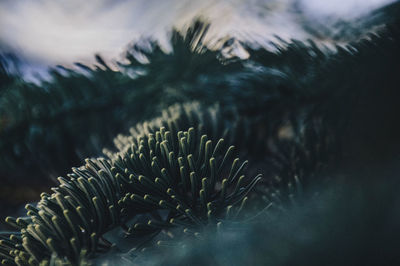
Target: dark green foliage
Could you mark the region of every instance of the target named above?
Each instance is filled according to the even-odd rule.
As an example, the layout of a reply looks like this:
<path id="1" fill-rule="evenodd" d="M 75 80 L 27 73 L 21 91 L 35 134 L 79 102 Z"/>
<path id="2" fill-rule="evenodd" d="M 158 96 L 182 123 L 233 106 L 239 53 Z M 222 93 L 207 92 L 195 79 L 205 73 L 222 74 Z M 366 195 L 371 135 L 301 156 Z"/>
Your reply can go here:
<path id="1" fill-rule="evenodd" d="M 23 176 L 26 171 L 31 173 L 31 179 L 53 176 L 65 171 L 71 165 L 78 165 L 80 160 L 88 156 L 100 155 L 99 147 L 109 146 L 113 136 L 124 131 L 138 121 L 156 116 L 163 109 L 177 102 L 186 102 L 195 99 L 207 105 L 219 102 L 222 108 L 235 106 L 239 112 L 256 120 L 261 117 L 267 120 L 269 127 L 279 124 L 287 112 L 304 113 L 299 111 L 303 104 L 310 102 L 310 94 L 305 85 L 312 77 L 308 75 L 325 63 L 333 54 L 323 53 L 315 46 L 308 47 L 300 43 L 292 43 L 278 53 L 252 49 L 243 44 L 250 54 L 250 58 L 244 60 L 237 58 L 226 59 L 223 55 L 225 50 L 229 50 L 232 43 L 229 39 L 217 50 L 207 49 L 203 43 L 203 37 L 207 30 L 207 25 L 196 23 L 184 35 L 173 30 L 171 40 L 173 53 L 167 55 L 155 42 L 149 42 L 149 46 L 134 46 L 126 58 L 129 63 L 121 66 L 121 71 L 113 71 L 98 57 L 98 66 L 93 70 L 82 66 L 86 73 L 75 72 L 67 69 L 51 72 L 51 81 L 38 85 L 27 83 L 12 85 L 5 84 L 5 91 L 0 103 L 1 129 L 0 151 L 8 156 L 1 156 L 1 178 L 10 180 Z M 150 63 L 144 64 L 137 60 L 144 56 Z M 318 55 L 310 60 L 309 53 Z"/>
<path id="2" fill-rule="evenodd" d="M 4 94 L 0 101 L 1 131 L 0 153 L 8 156 L 1 156 L 1 178 L 10 181 L 30 172 L 30 179 L 42 179 L 46 176 L 54 177 L 86 157 L 100 155 L 100 147 L 110 147 L 113 136 L 124 131 L 136 122 L 156 116 L 165 108 L 175 103 L 191 101 L 195 99 L 207 105 L 219 102 L 222 108 L 235 106 L 241 115 L 251 116 L 254 121 L 262 117 L 272 126 L 280 123 L 283 113 L 296 112 L 305 103 L 302 97 L 303 86 L 299 86 L 298 78 L 308 80 L 303 67 L 296 68 L 292 65 L 309 65 L 309 53 L 313 52 L 321 55 L 310 63 L 310 71 L 317 68 L 331 56 L 320 53 L 317 47 L 306 47 L 298 43 L 290 44 L 287 49 L 282 49 L 279 54 L 248 48 L 250 59 L 241 60 L 237 58 L 225 59 L 221 54 L 233 44 L 229 40 L 219 49 L 214 51 L 206 48 L 202 42 L 207 26 L 197 22 L 184 34 L 173 31 L 171 39 L 173 53 L 167 55 L 156 43 L 150 42 L 150 50 L 146 50 L 143 46 L 135 46 L 127 56 L 128 63 L 121 67 L 121 71 L 113 71 L 98 57 L 99 64 L 94 70 L 84 67 L 84 73 L 66 69 L 51 71 L 51 81 L 38 85 L 30 83 L 4 84 Z M 137 58 L 139 54 L 147 58 L 150 64 L 142 64 Z M 298 61 L 292 62 L 288 59 L 299 57 Z M 131 79 L 132 73 L 137 77 Z"/>
<path id="3" fill-rule="evenodd" d="M 114 162 L 116 169 L 116 177 L 121 180 L 122 186 L 131 192 L 127 193 L 122 201 L 128 212 L 131 205 L 133 205 L 133 211 L 138 210 L 149 212 L 159 209 L 171 209 L 175 211 L 168 213 L 167 220 L 155 221 L 160 226 L 145 225 L 136 233 L 141 234 L 143 230 L 153 231 L 162 229 L 162 223 L 169 223 L 177 225 L 186 225 L 194 228 L 217 223 L 226 216 L 237 217 L 237 212 L 232 207 L 237 204 L 244 204 L 247 198 L 245 197 L 259 180 L 259 176 L 253 179 L 246 179 L 243 174 L 243 168 L 248 162 L 240 163 L 239 158 L 233 159 L 234 147 L 224 148 L 224 140 L 220 139 L 215 145 L 205 135 L 201 135 L 192 128 L 185 132 L 179 131 L 176 138 L 173 133 L 162 128 L 160 130 L 146 137 L 138 139 L 138 143 Z M 141 227 L 141 223 L 135 225 L 130 232 L 135 235 L 137 227 Z"/>
<path id="4" fill-rule="evenodd" d="M 325 175 L 329 167 L 333 168 L 341 154 L 340 147 L 335 147 L 338 142 L 336 137 L 332 135 L 332 131 L 322 124 L 319 119 L 314 119 L 296 129 L 292 132 L 293 136 L 276 136 L 272 145 L 271 150 L 273 152 L 267 160 L 267 165 L 270 166 L 270 171 L 275 175 L 263 182 L 268 183 L 268 187 L 275 187 L 285 195 L 290 196 L 295 186 L 301 180 L 302 185 L 306 188 L 310 185 L 316 182 L 321 182 L 321 175 Z M 287 127 L 282 129 L 289 130 Z"/>
<path id="5" fill-rule="evenodd" d="M 5 238 L 3 242 L 8 243 L 0 253 L 4 263 L 35 264 L 49 259 L 54 252 L 59 258 L 66 257 L 72 263 L 77 263 L 83 251 L 86 257 L 92 257 L 111 248 L 111 243 L 102 237 L 105 233 L 118 226 L 126 229 L 126 237 L 133 238 L 153 237 L 163 230 L 168 230 L 172 227 L 180 226 L 185 234 L 192 232 L 196 235 L 208 224 L 215 225 L 226 219 L 236 219 L 247 200 L 246 196 L 260 178 L 246 179 L 242 172 L 247 162 L 240 163 L 239 159 L 233 160 L 233 145 L 225 149 L 223 138 L 214 144 L 202 133 L 205 127 L 191 128 L 187 131 L 178 131 L 182 120 L 190 118 L 191 105 L 186 105 L 186 112 L 177 119 L 169 119 L 169 132 L 163 127 L 153 133 L 149 133 L 149 123 L 137 127 L 141 132 L 125 139 L 132 140 L 131 146 L 125 143 L 124 150 L 114 155 L 111 161 L 104 159 L 87 159 L 84 167 L 74 168 L 68 179 L 59 177 L 60 186 L 53 188 L 54 193 L 50 195 L 43 193 L 37 206 L 26 205 L 28 218 L 7 218 L 7 222 L 20 231 Z M 143 222 L 137 222 L 128 228 L 125 223 L 138 216 Z M 197 120 L 200 126 L 203 120 Z M 168 213 L 159 213 L 163 209 Z M 196 117 L 202 112 L 195 112 Z"/>
<path id="6" fill-rule="evenodd" d="M 0 149 L 9 155 L 1 158 L 1 179 L 11 179 L 23 176 L 23 173 L 27 171 L 31 173 L 31 179 L 42 178 L 49 175 L 53 177 L 58 172 L 62 172 L 72 165 L 77 165 L 80 159 L 86 155 L 99 154 L 103 146 L 108 143 L 113 136 L 122 130 L 122 121 L 127 118 L 120 110 L 121 100 L 118 95 L 123 94 L 122 81 L 122 75 L 115 74 L 110 70 L 98 70 L 92 72 L 91 77 L 71 72 L 69 78 L 53 72 L 53 81 L 39 86 L 27 83 L 7 88 L 0 101 L 0 114 L 2 118 L 1 132 L 2 138 Z M 105 120 L 114 121 L 111 126 L 102 122 Z M 113 90 L 109 89 L 113 85 Z"/>
<path id="7" fill-rule="evenodd" d="M 97 56 L 98 67 L 92 70 L 80 65 L 87 73 L 65 70 L 52 72 L 52 80 L 38 85 L 23 82 L 7 72 L 5 63 L 1 65 L 0 134 L 0 178 L 9 178 L 10 182 L 44 177 L 39 173 L 58 174 L 75 165 L 83 158 L 100 156 L 102 148 L 107 158 L 87 159 L 84 166 L 75 169 L 54 188 L 52 194 L 43 193 L 38 204 L 27 204 L 27 217 L 6 219 L 17 232 L 0 232 L 0 259 L 7 265 L 122 264 L 221 264 L 267 264 L 280 265 L 303 264 L 312 259 L 322 265 L 335 262 L 346 263 L 339 259 L 341 246 L 354 251 L 345 253 L 354 265 L 362 255 L 355 246 L 371 251 L 373 246 L 362 244 L 372 239 L 385 247 L 385 239 L 392 240 L 384 229 L 385 223 L 396 231 L 390 220 L 380 221 L 393 213 L 394 222 L 400 217 L 389 204 L 398 202 L 396 189 L 398 182 L 389 182 L 384 193 L 373 193 L 375 184 L 366 180 L 385 174 L 379 163 L 399 155 L 400 145 L 397 127 L 398 102 L 400 30 L 396 21 L 377 34 L 334 51 L 323 51 L 311 42 L 306 44 L 295 41 L 278 45 L 275 52 L 252 48 L 249 44 L 240 44 L 251 56 L 247 59 L 223 56 L 232 46 L 233 40 L 221 41 L 221 49 L 207 49 L 202 42 L 208 26 L 197 22 L 184 34 L 173 31 L 171 37 L 173 53 L 167 54 L 154 42 L 134 46 L 127 54 L 128 63 L 113 71 Z M 246 163 L 235 158 L 239 156 L 248 158 L 252 163 L 248 170 Z M 382 235 L 374 232 L 374 225 L 379 225 Z M 379 196 L 379 200 L 366 200 L 371 195 Z M 140 57 L 148 59 L 148 64 L 141 63 Z M 243 244 L 238 248 L 231 247 L 232 243 Z M 115 148 L 111 145 L 113 136 L 120 133 L 114 140 Z M 327 256 L 332 247 L 334 256 Z M 390 245 L 388 255 L 394 254 Z"/>
<path id="8" fill-rule="evenodd" d="M 120 221 L 118 200 L 120 195 L 118 191 L 119 187 L 114 179 L 105 173 L 112 167 L 103 159 L 97 160 L 87 160 L 86 169 L 75 169 L 70 179 L 58 178 L 61 184 L 55 188 L 53 195 L 42 194 L 37 207 L 30 205 L 26 206 L 28 218 L 7 218 L 7 222 L 20 230 L 20 234 L 11 236 L 18 247 L 12 247 L 13 253 L 13 262 L 25 264 L 37 264 L 45 259 L 49 259 L 53 252 L 61 257 L 65 256 L 75 263 L 81 254 L 81 250 L 85 250 L 89 256 L 95 253 L 109 248 L 108 243 L 101 241 L 101 237 L 105 232 L 118 225 Z"/>
<path id="9" fill-rule="evenodd" d="M 28 218 L 8 219 L 8 222 L 18 229 L 20 233 L 7 234 L 7 239 L 13 244 L 1 253 L 5 263 L 13 260 L 17 263 L 46 263 L 54 253 L 52 261 L 76 262 L 95 257 L 108 250 L 128 252 L 125 256 L 131 260 L 135 260 L 132 255 L 155 242 L 162 246 L 180 242 L 190 236 L 203 238 L 202 232 L 208 233 L 213 226 L 222 227 L 230 226 L 232 222 L 239 218 L 248 200 L 247 194 L 261 178 L 247 179 L 242 173 L 247 162 L 242 163 L 233 157 L 234 151 L 232 143 L 245 141 L 246 130 L 233 115 L 231 119 L 223 120 L 217 107 L 202 108 L 198 103 L 171 106 L 161 117 L 145 123 L 140 123 L 131 129 L 131 136 L 118 136 L 115 141 L 118 152 L 105 151 L 111 160 L 101 159 L 87 159 L 85 167 L 74 168 L 68 179 L 59 178 L 60 184 L 51 195 L 44 193 L 37 207 L 27 204 Z M 284 166 L 275 172 L 281 175 L 283 185 L 288 185 L 288 191 L 277 189 L 276 184 L 269 184 L 268 179 L 263 181 L 265 185 L 257 189 L 256 195 L 261 195 L 264 200 L 249 209 L 262 209 L 256 206 L 281 206 L 287 194 L 290 199 L 295 194 L 302 193 L 302 186 L 295 168 Z M 124 245 L 117 248 L 104 238 L 104 234 L 118 227 L 127 240 L 123 241 Z M 282 154 L 271 160 L 292 161 L 305 150 L 298 146 L 291 155 Z M 304 143 L 317 135 L 314 131 L 312 135 L 291 143 Z M 194 125 L 186 133 L 179 130 Z M 282 139 L 274 142 L 283 145 Z M 226 140 L 218 139 L 218 135 L 223 136 Z M 225 118 L 229 118 L 229 113 L 225 112 Z M 211 135 L 210 141 L 205 133 Z M 305 171 L 312 172 L 314 168 Z M 121 242 L 116 238 L 115 243 Z"/>

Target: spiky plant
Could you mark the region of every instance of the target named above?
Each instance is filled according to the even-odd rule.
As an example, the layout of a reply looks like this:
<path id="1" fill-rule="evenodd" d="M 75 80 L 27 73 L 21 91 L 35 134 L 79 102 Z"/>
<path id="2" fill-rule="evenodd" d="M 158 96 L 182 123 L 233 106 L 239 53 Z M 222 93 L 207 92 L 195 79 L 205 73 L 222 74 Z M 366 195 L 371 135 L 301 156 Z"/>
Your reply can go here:
<path id="1" fill-rule="evenodd" d="M 130 187 L 122 202 L 129 214 L 129 208 L 141 209 L 147 213 L 159 209 L 173 209 L 161 223 L 183 224 L 189 226 L 203 226 L 212 221 L 218 221 L 233 212 L 232 206 L 241 201 L 243 205 L 247 199 L 246 195 L 260 179 L 260 175 L 250 181 L 241 174 L 247 162 L 240 163 L 238 158 L 232 160 L 234 146 L 230 146 L 224 153 L 223 142 L 221 138 L 214 146 L 205 134 L 201 136 L 192 128 L 185 132 L 179 131 L 175 139 L 170 132 L 161 127 L 160 131 L 138 139 L 138 146 L 132 145 L 131 149 L 114 161 L 116 178 L 120 179 L 123 187 Z M 163 228 L 148 224 L 143 227 L 150 231 Z M 141 225 L 135 224 L 133 231 Z"/>
<path id="2" fill-rule="evenodd" d="M 3 264 L 46 264 L 53 254 L 60 258 L 67 258 L 72 265 L 82 259 L 82 253 L 91 258 L 111 248 L 112 244 L 103 235 L 116 227 L 121 227 L 125 232 L 125 236 L 132 239 L 130 247 L 135 248 L 139 239 L 153 237 L 161 231 L 169 230 L 174 227 L 182 227 L 182 232 L 198 234 L 206 226 L 216 226 L 226 219 L 235 219 L 247 201 L 246 195 L 260 179 L 260 175 L 254 178 L 246 178 L 242 173 L 247 162 L 239 163 L 239 159 L 233 159 L 233 145 L 225 149 L 222 138 L 215 144 L 204 135 L 199 135 L 194 128 L 184 131 L 179 131 L 175 137 L 163 127 L 154 133 L 150 133 L 137 139 L 137 145 L 133 144 L 127 151 L 118 153 L 114 159 L 87 159 L 85 167 L 75 168 L 68 178 L 59 178 L 60 185 L 52 189 L 54 193 L 50 195 L 43 193 L 37 206 L 30 204 L 26 205 L 27 217 L 14 219 L 8 216 L 7 222 L 20 231 L 8 235 L 8 239 L 3 238 L 0 252 Z M 128 224 L 139 219 L 132 225 Z"/>

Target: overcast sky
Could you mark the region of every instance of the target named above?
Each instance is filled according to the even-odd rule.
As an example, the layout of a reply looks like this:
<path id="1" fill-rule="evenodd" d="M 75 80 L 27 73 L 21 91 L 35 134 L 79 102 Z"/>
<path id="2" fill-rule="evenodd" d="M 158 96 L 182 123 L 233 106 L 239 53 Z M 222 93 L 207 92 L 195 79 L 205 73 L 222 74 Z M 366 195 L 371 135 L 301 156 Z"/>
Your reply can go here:
<path id="1" fill-rule="evenodd" d="M 299 9 L 309 21 L 340 20 L 350 20 L 366 14 L 370 11 L 389 3 L 394 0 L 252 0 L 201 0 L 197 1 L 179 0 L 83 0 L 0 0 L 0 44 L 3 50 L 10 49 L 17 51 L 18 55 L 36 65 L 44 65 L 67 64 L 78 61 L 89 63 L 93 60 L 93 54 L 98 53 L 109 59 L 117 59 L 129 43 L 143 36 L 151 36 L 165 42 L 167 32 L 174 26 L 180 28 L 189 23 L 195 17 L 200 16 L 209 20 L 212 24 L 210 36 L 224 36 L 229 35 L 234 37 L 262 42 L 273 39 L 275 34 L 285 39 L 292 38 L 302 40 L 312 37 L 300 25 L 298 15 Z"/>

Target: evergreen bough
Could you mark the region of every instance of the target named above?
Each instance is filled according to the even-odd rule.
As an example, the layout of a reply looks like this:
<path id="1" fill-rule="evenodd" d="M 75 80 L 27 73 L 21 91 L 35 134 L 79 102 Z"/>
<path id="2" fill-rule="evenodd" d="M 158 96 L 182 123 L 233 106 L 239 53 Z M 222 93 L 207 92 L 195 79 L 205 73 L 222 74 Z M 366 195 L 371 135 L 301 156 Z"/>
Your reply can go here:
<path id="1" fill-rule="evenodd" d="M 182 227 L 182 233 L 197 235 L 201 233 L 203 227 L 220 225 L 226 220 L 233 220 L 239 215 L 248 199 L 246 196 L 261 177 L 247 178 L 243 174 L 244 167 L 247 163 L 233 158 L 234 147 L 225 148 L 223 138 L 214 144 L 206 135 L 200 135 L 193 127 L 186 131 L 178 131 L 175 136 L 163 127 L 153 134 L 149 133 L 138 137 L 128 150 L 116 154 L 114 159 L 108 160 L 103 158 L 87 159 L 84 167 L 74 168 L 68 178 L 59 177 L 60 185 L 52 189 L 54 193 L 50 195 L 43 193 L 37 206 L 30 204 L 26 205 L 27 217 L 19 218 L 6 218 L 7 222 L 20 231 L 2 238 L 1 256 L 3 264 L 32 265 L 48 262 L 53 253 L 60 258 L 66 258 L 70 263 L 75 264 L 82 259 L 82 254 L 90 258 L 111 248 L 112 244 L 103 237 L 105 233 L 118 226 L 124 229 L 126 238 L 134 238 L 153 237 L 160 232 L 176 227 Z M 130 226 L 131 219 L 140 219 Z"/>

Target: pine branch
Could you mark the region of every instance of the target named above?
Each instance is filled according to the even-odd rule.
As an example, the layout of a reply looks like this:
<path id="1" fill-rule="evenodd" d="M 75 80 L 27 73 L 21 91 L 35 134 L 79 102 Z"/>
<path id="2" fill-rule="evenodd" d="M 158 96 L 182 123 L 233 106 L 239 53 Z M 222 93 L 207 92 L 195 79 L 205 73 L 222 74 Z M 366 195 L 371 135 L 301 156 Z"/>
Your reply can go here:
<path id="1" fill-rule="evenodd" d="M 54 193 L 50 195 L 43 193 L 37 206 L 27 205 L 27 218 L 16 219 L 9 217 L 5 220 L 21 232 L 18 234 L 9 234 L 9 240 L 4 240 L 0 252 L 3 263 L 29 264 L 35 265 L 50 258 L 54 252 L 59 257 L 67 257 L 70 262 L 74 264 L 81 260 L 82 251 L 89 257 L 110 249 L 112 245 L 102 237 L 113 228 L 122 225 L 139 214 L 156 212 L 162 209 L 168 210 L 167 221 L 152 219 L 143 224 L 137 223 L 126 231 L 128 237 L 137 237 L 150 234 L 161 230 L 185 224 L 198 230 L 210 223 L 217 223 L 226 216 L 235 218 L 242 207 L 236 210 L 232 207 L 241 202 L 242 206 L 247 200 L 246 195 L 261 177 L 248 180 L 239 175 L 245 164 L 239 165 L 237 158 L 230 167 L 228 163 L 231 159 L 233 149 L 232 145 L 226 152 L 221 151 L 223 140 L 213 145 L 206 135 L 201 136 L 192 128 L 185 132 L 179 131 L 175 137 L 163 127 L 159 131 L 138 138 L 138 146 L 133 144 L 127 152 L 119 154 L 114 160 L 98 159 L 87 159 L 85 167 L 74 168 L 68 179 L 59 177 L 60 186 L 53 188 Z M 185 227 L 184 232 L 192 231 Z M 223 169 L 230 169 L 229 174 Z M 161 215 L 150 215 L 156 218 Z M 13 259 L 14 263 L 10 259 L 10 253 Z"/>

